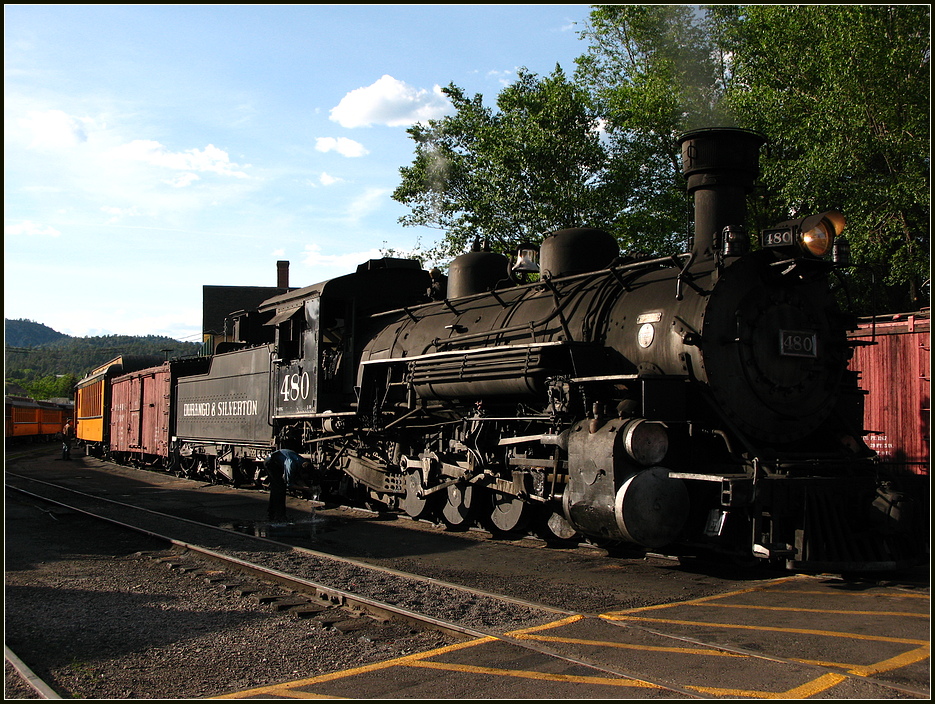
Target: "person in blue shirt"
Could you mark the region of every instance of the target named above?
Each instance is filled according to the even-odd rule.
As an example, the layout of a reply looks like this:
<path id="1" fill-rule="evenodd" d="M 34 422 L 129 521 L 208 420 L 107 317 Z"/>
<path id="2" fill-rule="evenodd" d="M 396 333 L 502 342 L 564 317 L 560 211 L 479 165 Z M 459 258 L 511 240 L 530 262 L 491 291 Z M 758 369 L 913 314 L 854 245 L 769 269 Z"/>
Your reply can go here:
<path id="1" fill-rule="evenodd" d="M 308 488 L 301 480 L 301 471 L 310 467 L 310 462 L 306 459 L 292 450 L 285 448 L 281 448 L 270 455 L 264 463 L 269 480 L 270 498 L 268 513 L 269 521 L 284 521 L 286 517 L 286 493 L 288 488 Z"/>

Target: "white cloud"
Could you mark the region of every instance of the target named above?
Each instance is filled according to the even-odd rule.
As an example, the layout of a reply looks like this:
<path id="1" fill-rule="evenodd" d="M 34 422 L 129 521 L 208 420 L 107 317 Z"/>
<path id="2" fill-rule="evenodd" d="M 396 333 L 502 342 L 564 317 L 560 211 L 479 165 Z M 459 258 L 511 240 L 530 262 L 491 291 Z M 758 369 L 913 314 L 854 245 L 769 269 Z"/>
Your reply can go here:
<path id="1" fill-rule="evenodd" d="M 330 151 L 335 151 L 343 156 L 351 158 L 363 156 L 369 154 L 369 151 L 361 144 L 353 140 L 346 138 L 321 137 L 316 139 L 316 150 L 322 152 L 326 153 Z"/>
<path id="2" fill-rule="evenodd" d="M 372 85 L 354 90 L 345 95 L 336 107 L 332 108 L 330 119 L 347 128 L 361 127 L 376 124 L 394 127 L 411 125 L 417 122 L 440 118 L 449 111 L 451 105 L 437 84 L 431 92 L 425 89 L 418 89 L 388 75 L 384 75 Z"/>
<path id="3" fill-rule="evenodd" d="M 345 180 L 338 177 L 332 176 L 323 171 L 319 178 L 319 181 L 322 185 L 327 186 L 344 181 Z"/>
<path id="4" fill-rule="evenodd" d="M 322 253 L 320 244 L 307 244 L 302 257 L 302 263 L 319 271 L 324 270 L 331 272 L 327 275 L 336 276 L 354 272 L 359 264 L 366 262 L 370 259 L 379 258 L 383 256 L 377 248 L 365 251 L 331 255 Z"/>
<path id="5" fill-rule="evenodd" d="M 40 236 L 59 237 L 62 233 L 49 225 L 43 225 L 30 221 L 24 221 L 18 224 L 4 225 L 4 234 L 7 236 L 19 236 L 23 235 L 30 236 Z"/>
<path id="6" fill-rule="evenodd" d="M 389 189 L 373 188 L 367 188 L 365 192 L 353 200 L 348 209 L 348 216 L 350 220 L 355 222 L 360 220 L 367 215 L 377 210 L 384 204 L 391 193 Z"/>
<path id="7" fill-rule="evenodd" d="M 100 210 L 105 213 L 112 216 L 107 222 L 107 224 L 113 224 L 119 222 L 124 217 L 140 216 L 140 214 L 135 206 L 128 208 L 123 208 L 112 206 L 101 206 Z"/>
<path id="8" fill-rule="evenodd" d="M 502 85 L 507 86 L 514 80 L 516 75 L 515 71 L 509 70 L 491 70 L 486 73 L 488 78 L 494 78 Z"/>
<path id="9" fill-rule="evenodd" d="M 228 153 L 210 144 L 204 150 L 192 149 L 181 152 L 170 152 L 161 143 L 151 140 L 134 140 L 110 150 L 109 155 L 115 158 L 141 162 L 166 168 L 192 172 L 212 172 L 221 175 L 239 178 L 249 178 L 245 172 L 238 170 L 243 167 L 229 161 Z"/>
<path id="10" fill-rule="evenodd" d="M 197 174 L 190 172 L 185 172 L 180 174 L 173 179 L 165 180 L 164 183 L 176 188 L 186 187 L 195 181 L 200 180 L 200 178 Z"/>
<path id="11" fill-rule="evenodd" d="M 49 148 L 53 149 L 73 147 L 87 141 L 87 133 L 84 125 L 90 121 L 86 118 L 76 118 L 58 109 L 53 109 L 42 111 L 29 111 L 26 117 L 18 119 L 19 125 L 27 130 L 31 137 L 31 148 Z"/>

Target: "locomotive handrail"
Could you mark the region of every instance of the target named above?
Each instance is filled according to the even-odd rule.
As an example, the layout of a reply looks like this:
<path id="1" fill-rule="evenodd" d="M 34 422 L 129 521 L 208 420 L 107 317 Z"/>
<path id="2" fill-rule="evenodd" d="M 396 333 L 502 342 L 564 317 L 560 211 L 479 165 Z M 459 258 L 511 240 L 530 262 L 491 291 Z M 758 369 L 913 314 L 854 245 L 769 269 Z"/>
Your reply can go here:
<path id="1" fill-rule="evenodd" d="M 669 267 L 682 267 L 680 259 L 691 257 L 690 252 L 611 265 L 602 270 L 579 273 L 561 277 L 563 282 L 604 274 L 611 274 L 629 292 L 629 287 L 619 276 L 620 272 L 652 267 L 658 265 L 665 265 Z M 446 298 L 441 301 L 429 301 L 413 306 L 405 306 L 395 309 L 380 311 L 368 314 L 369 319 L 376 319 L 396 314 L 403 313 L 416 321 L 415 312 L 440 302 L 445 304 L 454 314 L 458 313 L 451 303 L 451 299 Z M 491 295 L 502 305 L 507 306 L 499 294 L 524 287 L 529 288 L 544 285 L 538 281 L 517 287 L 492 290 L 461 297 L 453 300 L 481 297 Z"/>
<path id="2" fill-rule="evenodd" d="M 563 329 L 569 341 L 573 341 L 571 333 L 562 316 L 563 310 L 574 297 L 573 295 L 566 295 L 563 301 L 556 298 L 556 305 L 552 312 L 540 321 L 531 321 L 522 324 L 461 335 L 443 340 L 434 339 L 429 345 L 440 349 L 444 346 L 469 340 L 489 338 L 494 335 L 529 330 L 535 343 L 536 332 L 534 328 L 544 326 L 557 317 L 562 321 Z M 604 272 L 589 272 L 579 276 L 592 279 Z M 551 285 L 545 287 L 551 288 Z"/>

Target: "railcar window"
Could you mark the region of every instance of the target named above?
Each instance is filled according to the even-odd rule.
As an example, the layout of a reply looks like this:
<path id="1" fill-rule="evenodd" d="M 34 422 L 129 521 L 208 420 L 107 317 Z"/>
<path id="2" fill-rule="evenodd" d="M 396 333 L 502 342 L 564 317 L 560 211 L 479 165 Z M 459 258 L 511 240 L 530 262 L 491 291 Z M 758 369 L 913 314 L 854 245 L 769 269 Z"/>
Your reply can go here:
<path id="1" fill-rule="evenodd" d="M 94 417 L 102 415 L 102 383 L 95 383 L 97 384 L 79 389 L 78 394 L 79 407 L 82 417 Z"/>
<path id="2" fill-rule="evenodd" d="M 35 422 L 34 410 L 14 407 L 12 416 L 15 423 L 22 423 Z"/>

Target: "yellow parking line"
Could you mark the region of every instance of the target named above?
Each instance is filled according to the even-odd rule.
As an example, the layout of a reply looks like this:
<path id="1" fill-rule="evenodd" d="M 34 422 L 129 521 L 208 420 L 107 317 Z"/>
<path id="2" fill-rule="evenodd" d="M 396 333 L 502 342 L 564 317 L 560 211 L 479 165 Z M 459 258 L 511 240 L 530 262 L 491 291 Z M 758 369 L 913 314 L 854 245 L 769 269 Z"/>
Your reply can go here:
<path id="1" fill-rule="evenodd" d="M 708 687 L 686 687 L 702 693 L 717 696 L 775 699 L 802 699 L 811 697 L 827 690 L 847 679 L 846 676 L 828 673 L 810 682 L 783 692 L 774 693 L 754 690 L 731 689 Z"/>
<path id="2" fill-rule="evenodd" d="M 547 630 L 572 624 L 587 618 L 582 615 L 575 615 L 563 619 L 536 626 L 516 630 L 508 632 L 503 635 L 511 637 L 520 637 L 525 634 L 531 634 L 543 630 Z"/>
<path id="3" fill-rule="evenodd" d="M 748 658 L 754 656 L 710 648 L 698 648 L 655 646 L 553 636 L 519 634 L 516 638 L 521 639 L 602 647 L 714 657 Z M 792 662 L 841 669 L 858 676 L 866 676 L 895 669 L 929 658 L 929 646 L 927 645 L 872 665 L 862 666 L 853 664 L 800 658 L 788 658 Z"/>
<path id="4" fill-rule="evenodd" d="M 280 696 L 286 688 L 292 689 L 331 681 L 357 675 L 408 664 L 413 661 L 444 654 L 490 642 L 500 640 L 491 636 L 480 638 L 435 649 L 359 667 L 325 674 L 309 678 L 257 688 L 219 696 L 215 699 L 232 699 L 247 698 L 258 695 L 275 693 Z"/>
<path id="5" fill-rule="evenodd" d="M 712 648 L 692 648 L 676 647 L 654 646 L 572 638 L 566 638 L 555 636 L 522 635 L 517 637 L 521 639 L 572 644 L 646 651 L 675 653 L 707 656 L 744 658 L 749 656 L 743 654 L 733 653 Z"/>
<path id="6" fill-rule="evenodd" d="M 735 596 L 745 594 L 766 590 L 795 579 L 795 577 L 788 577 L 775 580 L 769 584 L 757 586 L 725 593 L 678 602 L 633 608 L 610 612 L 600 615 L 604 618 L 616 615 L 620 615 L 671 608 L 679 606 L 702 604 Z"/>
<path id="7" fill-rule="evenodd" d="M 859 597 L 867 598 L 884 596 L 884 597 L 916 599 L 930 600 L 930 595 L 926 594 L 895 592 L 891 591 L 870 593 L 866 592 L 843 591 L 831 589 L 827 590 L 806 590 L 788 589 L 781 592 L 784 594 L 809 594 L 818 595 L 841 596 L 850 598 Z"/>
<path id="8" fill-rule="evenodd" d="M 287 689 L 282 689 L 276 690 L 267 693 L 279 698 L 302 699 L 347 699 L 347 697 L 341 697 L 322 695 L 300 691 L 294 691 Z"/>
<path id="9" fill-rule="evenodd" d="M 634 621 L 664 623 L 678 625 L 709 627 L 732 629 L 741 629 L 761 631 L 771 631 L 776 632 L 849 638 L 882 642 L 888 642 L 915 645 L 927 645 L 929 641 L 881 636 L 874 636 L 845 632 L 827 631 L 808 629 L 802 629 L 755 625 L 748 625 L 668 619 L 628 616 L 605 615 L 600 617 L 613 621 Z"/>
<path id="10" fill-rule="evenodd" d="M 861 676 L 867 676 L 900 668 L 926 659 L 930 657 L 930 647 L 926 645 L 924 646 L 907 652 L 889 659 L 867 666 L 856 666 L 849 670 L 850 673 Z"/>
<path id="11" fill-rule="evenodd" d="M 434 661 L 414 660 L 405 664 L 406 666 L 475 674 L 482 674 L 540 680 L 546 681 L 633 687 L 662 689 L 660 686 L 630 678 L 612 678 L 588 676 L 569 675 L 522 670 L 513 670 L 446 663 Z"/>
<path id="12" fill-rule="evenodd" d="M 812 609 L 792 607 L 763 606 L 757 605 L 730 604 L 703 604 L 706 606 L 710 606 L 722 608 L 729 608 L 774 611 L 788 611 L 810 613 L 853 615 L 888 616 L 903 617 L 929 618 L 929 614 L 905 612 L 865 611 L 822 609 Z"/>

